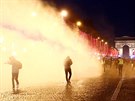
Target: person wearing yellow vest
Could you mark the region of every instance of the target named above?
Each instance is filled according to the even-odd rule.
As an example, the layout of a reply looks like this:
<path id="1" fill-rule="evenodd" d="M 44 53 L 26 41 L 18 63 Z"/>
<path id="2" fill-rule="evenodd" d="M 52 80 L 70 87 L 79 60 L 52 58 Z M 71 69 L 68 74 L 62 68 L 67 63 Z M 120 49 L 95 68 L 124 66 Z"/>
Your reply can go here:
<path id="1" fill-rule="evenodd" d="M 120 56 L 118 59 L 118 65 L 119 75 L 122 75 L 123 66 L 124 62 L 122 58 Z"/>

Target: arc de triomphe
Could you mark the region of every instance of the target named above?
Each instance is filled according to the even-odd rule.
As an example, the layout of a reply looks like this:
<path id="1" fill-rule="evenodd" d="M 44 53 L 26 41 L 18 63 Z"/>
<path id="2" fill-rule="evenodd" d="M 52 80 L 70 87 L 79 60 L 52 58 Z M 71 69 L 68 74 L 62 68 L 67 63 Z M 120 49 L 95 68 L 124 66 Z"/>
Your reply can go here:
<path id="1" fill-rule="evenodd" d="M 132 37 L 124 36 L 122 37 L 116 37 L 115 40 L 115 48 L 118 50 L 119 54 L 120 57 L 129 58 L 135 58 L 135 37 Z"/>

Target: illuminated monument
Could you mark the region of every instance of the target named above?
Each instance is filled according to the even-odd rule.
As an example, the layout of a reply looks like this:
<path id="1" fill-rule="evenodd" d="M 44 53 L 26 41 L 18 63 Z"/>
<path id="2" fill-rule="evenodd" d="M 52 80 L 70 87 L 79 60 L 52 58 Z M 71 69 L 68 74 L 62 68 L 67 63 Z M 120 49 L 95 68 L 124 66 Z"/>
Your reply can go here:
<path id="1" fill-rule="evenodd" d="M 128 58 L 135 58 L 135 37 L 132 37 L 124 36 L 122 37 L 116 37 L 115 40 L 115 49 L 116 47 L 119 53 L 120 58 L 121 57 Z"/>

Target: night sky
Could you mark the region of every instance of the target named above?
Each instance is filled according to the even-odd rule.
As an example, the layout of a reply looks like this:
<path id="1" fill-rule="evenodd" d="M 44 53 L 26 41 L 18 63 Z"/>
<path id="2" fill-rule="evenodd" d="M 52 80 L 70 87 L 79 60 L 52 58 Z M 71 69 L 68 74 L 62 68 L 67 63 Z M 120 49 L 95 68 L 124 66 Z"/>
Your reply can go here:
<path id="1" fill-rule="evenodd" d="M 135 17 L 134 4 L 134 0 L 44 0 L 42 1 L 47 1 L 57 8 L 61 9 L 64 8 L 69 10 L 70 16 L 72 18 L 74 18 L 75 15 L 77 20 L 79 19 L 83 22 L 84 26 L 88 26 L 86 27 L 92 26 L 99 32 L 100 36 L 102 36 L 108 39 L 111 39 L 115 37 L 126 36 L 128 36 L 135 37 Z"/>

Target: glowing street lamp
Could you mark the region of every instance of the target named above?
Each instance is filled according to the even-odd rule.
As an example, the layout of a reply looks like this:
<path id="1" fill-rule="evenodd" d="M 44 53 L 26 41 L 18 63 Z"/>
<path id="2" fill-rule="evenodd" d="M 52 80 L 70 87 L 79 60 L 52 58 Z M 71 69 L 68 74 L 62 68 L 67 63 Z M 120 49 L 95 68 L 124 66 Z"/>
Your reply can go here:
<path id="1" fill-rule="evenodd" d="M 76 24 L 79 28 L 82 24 L 81 21 L 77 21 Z"/>
<path id="2" fill-rule="evenodd" d="M 106 45 L 109 43 L 105 42 Z"/>
<path id="3" fill-rule="evenodd" d="M 104 52 L 107 56 L 108 54 L 108 42 L 103 43 L 105 44 L 104 47 L 104 51 L 106 52 Z"/>
<path id="4" fill-rule="evenodd" d="M 62 17 L 67 17 L 68 16 L 68 12 L 66 10 L 62 10 L 60 14 Z"/>
<path id="5" fill-rule="evenodd" d="M 104 51 L 104 40 L 102 38 L 100 45 L 100 52 L 103 53 Z"/>
<path id="6" fill-rule="evenodd" d="M 99 37 L 96 39 L 100 39 L 100 37 Z"/>
<path id="7" fill-rule="evenodd" d="M 101 41 L 104 42 L 103 38 Z"/>

